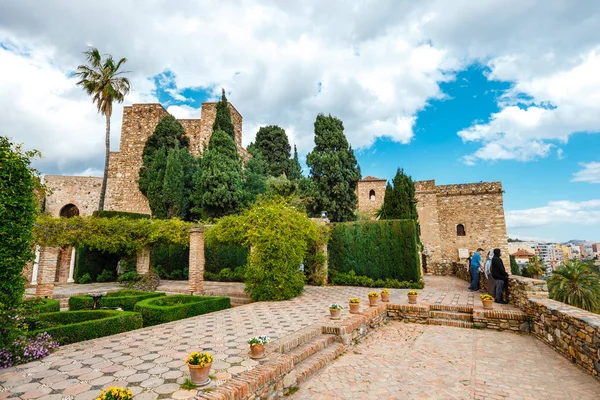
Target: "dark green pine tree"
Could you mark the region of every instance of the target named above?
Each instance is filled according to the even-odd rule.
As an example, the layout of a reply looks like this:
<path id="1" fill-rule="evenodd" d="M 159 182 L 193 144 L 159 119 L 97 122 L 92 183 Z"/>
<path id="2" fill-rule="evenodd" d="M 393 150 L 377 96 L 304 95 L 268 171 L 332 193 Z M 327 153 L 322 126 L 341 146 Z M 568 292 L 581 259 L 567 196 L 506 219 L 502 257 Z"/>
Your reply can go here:
<path id="1" fill-rule="evenodd" d="M 184 128 L 174 116 L 168 115 L 161 119 L 157 125 L 152 135 L 148 139 L 145 144 L 143 152 L 143 159 L 150 157 L 158 150 L 164 147 L 168 149 L 173 149 L 178 145 L 182 148 L 189 148 L 189 140 L 185 135 Z"/>
<path id="2" fill-rule="evenodd" d="M 378 215 L 381 219 L 412 219 L 417 220 L 418 216 L 416 206 L 417 202 L 415 196 L 414 182 L 410 176 L 405 174 L 403 169 L 398 168 L 396 174 L 391 183 L 387 182 L 384 200 L 381 210 L 379 210 Z"/>
<path id="3" fill-rule="evenodd" d="M 244 204 L 250 204 L 255 201 L 257 195 L 264 194 L 266 190 L 267 172 L 267 164 L 262 155 L 262 154 L 253 142 L 246 148 L 252 157 L 246 162 L 243 174 Z"/>
<path id="4" fill-rule="evenodd" d="M 177 145 L 175 149 L 171 149 L 168 154 L 166 160 L 166 166 L 164 174 L 163 189 L 162 197 L 165 204 L 167 218 L 171 218 L 176 217 L 181 219 L 185 219 L 189 205 L 189 197 L 185 185 L 185 175 L 184 160 L 186 149 L 180 149 Z"/>
<path id="5" fill-rule="evenodd" d="M 361 177 L 361 172 L 353 151 L 344 134 L 342 121 L 335 117 L 319 114 L 314 124 L 315 132 L 315 146 L 312 152 L 307 155 L 307 164 L 310 169 L 310 177 L 314 184 L 315 195 L 308 207 L 313 215 L 319 215 L 323 211 L 327 212 L 328 218 L 334 222 L 343 222 L 355 219 L 355 212 L 357 201 L 355 190 L 358 182 Z"/>
<path id="6" fill-rule="evenodd" d="M 212 134 L 207 151 L 202 157 L 200 172 L 197 177 L 197 184 L 194 197 L 198 200 L 193 211 L 201 210 L 201 218 L 217 218 L 237 212 L 243 204 L 244 196 L 242 184 L 242 178 L 241 164 L 238 157 L 235 143 L 232 137 L 220 130 L 216 130 Z"/>
<path id="7" fill-rule="evenodd" d="M 153 154 L 143 176 L 140 176 L 139 187 L 143 185 L 146 190 L 141 192 L 147 197 L 152 214 L 156 218 L 163 219 L 167 218 L 167 210 L 163 195 L 163 189 L 167 157 L 167 149 L 163 146 L 162 148 L 153 153 Z"/>
<path id="8" fill-rule="evenodd" d="M 287 176 L 289 180 L 297 182 L 301 180 L 302 176 L 302 169 L 299 160 L 296 145 L 294 145 L 294 157 L 290 160 L 288 169 Z"/>
<path id="9" fill-rule="evenodd" d="M 289 166 L 290 153 L 291 149 L 287 136 L 284 130 L 278 126 L 274 125 L 263 127 L 261 127 L 257 133 L 255 141 L 256 146 L 262 154 L 268 165 L 268 175 L 278 177 L 282 174 L 287 173 Z"/>
<path id="10" fill-rule="evenodd" d="M 224 89 L 222 89 L 222 96 L 221 100 L 217 103 L 216 108 L 216 113 L 215 120 L 213 126 L 213 132 L 220 130 L 228 134 L 235 140 L 234 126 L 232 122 L 231 115 Z"/>

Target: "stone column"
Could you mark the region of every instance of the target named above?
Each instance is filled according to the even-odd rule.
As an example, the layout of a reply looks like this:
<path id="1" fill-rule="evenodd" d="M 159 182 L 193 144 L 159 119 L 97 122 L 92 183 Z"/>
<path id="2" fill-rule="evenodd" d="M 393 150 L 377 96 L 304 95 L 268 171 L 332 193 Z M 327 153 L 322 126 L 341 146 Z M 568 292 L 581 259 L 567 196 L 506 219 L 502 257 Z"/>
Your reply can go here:
<path id="1" fill-rule="evenodd" d="M 190 229 L 190 240 L 189 263 L 189 270 L 188 291 L 192 294 L 202 294 L 203 290 L 204 272 L 205 265 L 204 242 L 204 227 L 200 226 L 197 226 Z"/>
<path id="2" fill-rule="evenodd" d="M 36 246 L 35 255 L 35 260 L 33 266 L 33 270 L 32 274 L 31 285 L 37 285 L 37 281 L 39 268 L 40 256 L 40 246 Z"/>
<path id="3" fill-rule="evenodd" d="M 138 274 L 148 274 L 150 267 L 150 247 L 145 247 L 138 251 L 137 255 L 136 266 L 136 270 Z"/>
<path id="4" fill-rule="evenodd" d="M 324 262 L 321 268 L 318 272 L 318 276 L 322 278 L 322 284 L 327 286 L 328 282 L 328 246 L 326 242 L 322 244 L 321 243 L 319 251 L 324 255 Z"/>
<path id="5" fill-rule="evenodd" d="M 76 258 L 76 249 L 74 248 L 72 248 L 71 258 L 70 261 L 69 276 L 67 280 L 67 283 L 74 283 L 74 270 Z"/>
<path id="6" fill-rule="evenodd" d="M 36 291 L 36 297 L 43 297 L 52 298 L 54 289 L 54 280 L 55 280 L 57 264 L 58 260 L 59 248 L 55 247 L 42 247 L 40 251 L 39 267 Z"/>

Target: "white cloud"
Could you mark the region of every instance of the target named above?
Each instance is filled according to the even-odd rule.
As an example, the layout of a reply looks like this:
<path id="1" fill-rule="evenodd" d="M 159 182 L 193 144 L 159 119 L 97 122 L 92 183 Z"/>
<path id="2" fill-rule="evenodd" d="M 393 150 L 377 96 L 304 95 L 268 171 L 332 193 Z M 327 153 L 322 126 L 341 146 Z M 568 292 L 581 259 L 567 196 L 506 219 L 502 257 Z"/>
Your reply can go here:
<path id="1" fill-rule="evenodd" d="M 520 228 L 541 227 L 552 225 L 560 225 L 564 224 L 573 225 L 594 225 L 600 223 L 600 199 L 593 199 L 588 201 L 576 202 L 566 200 L 549 202 L 546 206 L 528 209 L 509 211 L 506 212 L 506 217 L 507 229 L 510 231 Z"/>
<path id="2" fill-rule="evenodd" d="M 579 182 L 600 183 L 600 162 L 591 162 L 589 163 L 582 163 L 583 169 L 577 172 L 573 175 L 572 181 Z"/>

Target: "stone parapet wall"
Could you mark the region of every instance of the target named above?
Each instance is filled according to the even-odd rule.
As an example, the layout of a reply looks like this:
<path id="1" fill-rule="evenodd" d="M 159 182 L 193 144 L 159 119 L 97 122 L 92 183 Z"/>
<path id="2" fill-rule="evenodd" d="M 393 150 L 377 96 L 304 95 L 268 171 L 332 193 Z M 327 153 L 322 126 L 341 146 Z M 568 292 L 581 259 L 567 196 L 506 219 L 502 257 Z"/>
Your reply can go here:
<path id="1" fill-rule="evenodd" d="M 525 310 L 529 304 L 528 300 L 533 298 L 538 299 L 545 299 L 549 298 L 548 286 L 547 286 L 546 281 L 528 278 L 520 276 L 511 275 L 509 279 L 509 302 L 522 309 Z"/>
<path id="2" fill-rule="evenodd" d="M 393 320 L 396 320 L 406 322 L 422 324 L 428 324 L 429 318 L 429 313 L 430 309 L 429 305 L 413 304 L 389 304 L 387 309 L 388 317 Z"/>
<path id="3" fill-rule="evenodd" d="M 96 177 L 66 176 L 48 175 L 44 175 L 44 181 L 47 191 L 45 210 L 55 217 L 58 217 L 62 208 L 69 203 L 77 206 L 80 216 L 88 216 L 98 209 L 102 182 L 102 177 Z"/>
<path id="4" fill-rule="evenodd" d="M 518 311 L 483 310 L 473 310 L 473 323 L 476 328 L 497 330 L 500 331 L 511 331 L 517 333 L 525 333 L 530 332 L 531 326 L 530 319 L 526 313 Z"/>
<path id="5" fill-rule="evenodd" d="M 549 299 L 529 299 L 525 307 L 528 314 L 533 317 L 533 326 L 532 333 L 539 339 L 563 355 L 595 377 L 600 379 L 600 315 L 596 314 Z"/>

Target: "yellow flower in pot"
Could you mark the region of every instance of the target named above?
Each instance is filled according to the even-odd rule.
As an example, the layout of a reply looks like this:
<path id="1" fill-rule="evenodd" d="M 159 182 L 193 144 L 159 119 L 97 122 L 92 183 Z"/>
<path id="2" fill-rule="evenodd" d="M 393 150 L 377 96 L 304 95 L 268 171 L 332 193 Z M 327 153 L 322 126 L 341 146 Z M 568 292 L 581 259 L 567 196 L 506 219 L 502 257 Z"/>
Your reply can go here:
<path id="1" fill-rule="evenodd" d="M 133 395 L 132 391 L 126 388 L 120 387 L 110 387 L 104 391 L 101 391 L 100 395 L 95 400 L 133 400 Z"/>
<path id="2" fill-rule="evenodd" d="M 409 300 L 409 304 L 415 304 L 417 303 L 417 299 L 418 293 L 416 290 L 410 290 L 407 294 Z"/>
<path id="3" fill-rule="evenodd" d="M 380 295 L 376 292 L 370 292 L 368 295 L 370 306 L 376 306 L 378 302 L 379 296 Z"/>
<path id="4" fill-rule="evenodd" d="M 357 298 L 351 298 L 350 297 L 349 302 L 350 313 L 354 314 L 358 314 L 359 312 L 360 304 L 360 300 Z"/>
<path id="5" fill-rule="evenodd" d="M 192 352 L 186 360 L 190 371 L 190 379 L 193 384 L 200 386 L 204 386 L 211 382 L 209 377 L 211 365 L 212 365 L 212 356 L 207 352 Z"/>
<path id="6" fill-rule="evenodd" d="M 493 309 L 493 305 L 494 299 L 491 295 L 487 294 L 481 294 L 480 296 L 483 306 L 484 309 L 489 310 Z"/>
<path id="7" fill-rule="evenodd" d="M 389 290 L 387 289 L 383 289 L 381 292 L 381 298 L 383 302 L 389 302 Z"/>

